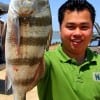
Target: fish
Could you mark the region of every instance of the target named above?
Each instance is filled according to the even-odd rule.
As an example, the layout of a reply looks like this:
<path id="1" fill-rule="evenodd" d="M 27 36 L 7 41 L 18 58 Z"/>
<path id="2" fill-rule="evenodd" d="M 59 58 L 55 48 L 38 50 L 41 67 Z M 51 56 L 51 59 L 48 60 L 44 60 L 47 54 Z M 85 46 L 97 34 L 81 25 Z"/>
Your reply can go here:
<path id="1" fill-rule="evenodd" d="M 13 91 L 14 100 L 26 100 L 26 95 L 28 91 L 29 91 L 36 86 L 41 78 L 43 78 L 45 71 L 45 67 L 40 65 L 43 60 L 43 57 L 46 50 L 48 50 L 49 47 L 51 42 L 52 36 L 52 19 L 50 5 L 48 0 L 11 0 L 9 6 L 7 20 L 7 26 L 5 40 L 5 53 L 6 69 L 6 73 L 7 79 L 9 84 L 8 84 L 7 88 L 8 90 L 11 86 Z"/>

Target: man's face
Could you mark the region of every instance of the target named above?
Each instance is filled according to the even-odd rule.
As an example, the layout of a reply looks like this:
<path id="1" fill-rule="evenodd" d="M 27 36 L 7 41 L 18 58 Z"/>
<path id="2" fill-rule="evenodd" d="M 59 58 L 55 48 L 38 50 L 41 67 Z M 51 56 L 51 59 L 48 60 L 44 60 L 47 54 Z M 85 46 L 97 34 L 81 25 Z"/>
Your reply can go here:
<path id="1" fill-rule="evenodd" d="M 67 10 L 64 15 L 64 18 L 62 23 L 60 27 L 60 31 L 63 47 L 63 49 L 68 52 L 68 51 L 71 52 L 69 51 L 76 53 L 78 53 L 85 52 L 85 51 L 87 47 L 89 42 L 90 42 L 93 32 L 93 25 L 92 23 L 90 14 L 88 10 L 78 11 L 80 12 L 76 11 L 71 11 Z"/>

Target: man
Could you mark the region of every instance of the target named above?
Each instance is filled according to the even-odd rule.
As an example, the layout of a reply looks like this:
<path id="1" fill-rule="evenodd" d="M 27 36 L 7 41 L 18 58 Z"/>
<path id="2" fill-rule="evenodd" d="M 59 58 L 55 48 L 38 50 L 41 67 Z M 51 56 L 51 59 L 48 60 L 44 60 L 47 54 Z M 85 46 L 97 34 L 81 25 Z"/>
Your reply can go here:
<path id="1" fill-rule="evenodd" d="M 95 19 L 95 10 L 94 8 L 88 1 L 84 0 L 67 0 L 59 9 L 58 17 L 59 21 L 60 29 L 60 34 L 62 42 L 61 45 L 59 45 L 57 49 L 53 51 L 49 51 L 45 53 L 45 70 L 44 77 L 39 81 L 38 88 L 39 100 L 100 100 L 100 55 L 97 54 L 91 51 L 88 47 L 88 45 L 91 40 L 93 33 L 93 27 Z"/>

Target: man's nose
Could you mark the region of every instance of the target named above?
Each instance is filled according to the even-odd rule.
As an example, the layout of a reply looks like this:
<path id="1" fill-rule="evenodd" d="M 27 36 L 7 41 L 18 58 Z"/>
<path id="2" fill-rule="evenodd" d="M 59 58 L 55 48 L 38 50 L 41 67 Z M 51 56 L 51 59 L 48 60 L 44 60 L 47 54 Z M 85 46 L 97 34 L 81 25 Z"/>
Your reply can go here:
<path id="1" fill-rule="evenodd" d="M 79 34 L 80 36 L 81 32 L 80 28 L 76 28 L 75 30 L 75 34 Z"/>
<path id="2" fill-rule="evenodd" d="M 75 36 L 81 36 L 82 34 L 80 29 L 78 28 L 76 28 L 73 34 Z"/>

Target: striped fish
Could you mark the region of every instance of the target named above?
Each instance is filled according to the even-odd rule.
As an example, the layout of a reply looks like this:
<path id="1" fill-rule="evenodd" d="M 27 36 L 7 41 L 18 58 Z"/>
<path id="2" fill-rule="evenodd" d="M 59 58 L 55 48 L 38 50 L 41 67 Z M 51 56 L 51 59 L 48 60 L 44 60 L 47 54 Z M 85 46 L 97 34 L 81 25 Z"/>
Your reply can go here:
<path id="1" fill-rule="evenodd" d="M 5 49 L 6 67 L 8 80 L 10 80 L 12 85 L 14 100 L 26 100 L 26 95 L 27 91 L 31 90 L 38 82 L 43 76 L 43 74 L 45 70 L 45 68 L 40 66 L 40 62 L 42 61 L 44 53 L 50 42 L 50 38 L 52 37 L 52 29 L 51 14 L 48 0 L 11 0 L 10 3 L 8 12 L 7 27 L 5 43 Z"/>

